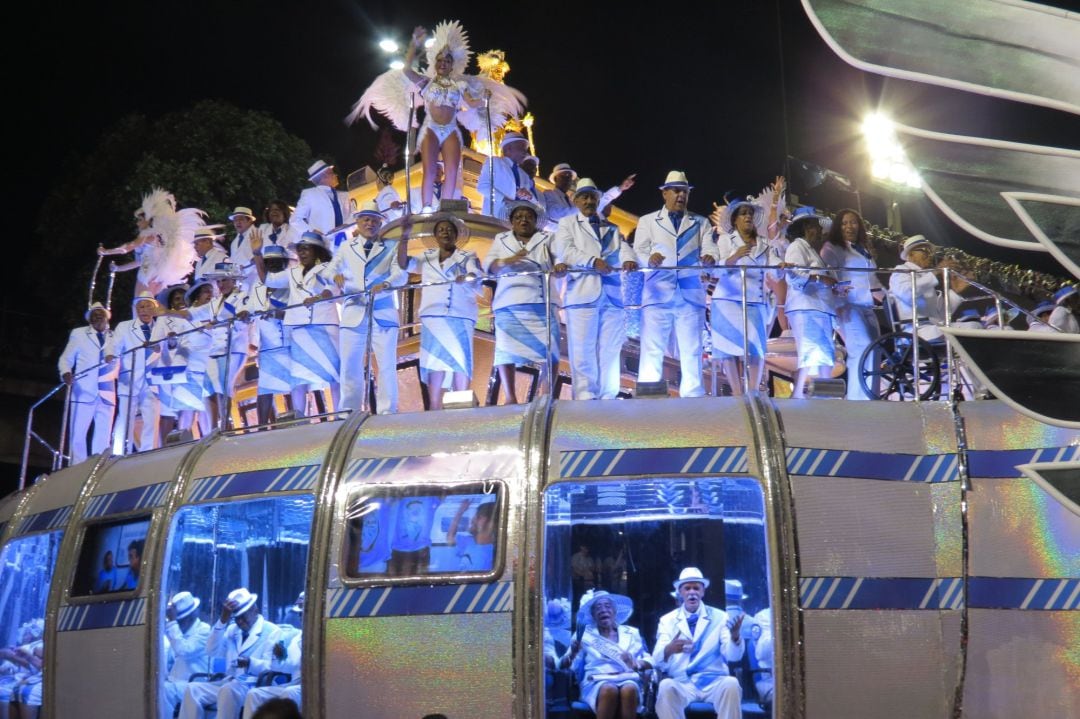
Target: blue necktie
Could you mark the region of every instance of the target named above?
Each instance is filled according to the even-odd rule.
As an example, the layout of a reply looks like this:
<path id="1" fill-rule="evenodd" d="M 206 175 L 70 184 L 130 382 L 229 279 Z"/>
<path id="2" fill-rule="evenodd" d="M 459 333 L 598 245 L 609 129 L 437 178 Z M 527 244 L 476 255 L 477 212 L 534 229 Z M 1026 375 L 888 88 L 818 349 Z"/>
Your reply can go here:
<path id="1" fill-rule="evenodd" d="M 104 346 L 104 333 L 102 332 L 97 332 L 96 334 L 98 342 L 99 342 L 99 347 L 103 348 Z"/>
<path id="2" fill-rule="evenodd" d="M 588 220 L 598 240 L 602 240 L 600 229 L 600 220 L 598 215 L 593 215 Z"/>
<path id="3" fill-rule="evenodd" d="M 692 640 L 696 629 L 696 625 L 700 617 L 696 614 L 690 614 L 687 618 L 687 622 L 690 630 L 691 638 Z"/>
<path id="4" fill-rule="evenodd" d="M 335 190 L 331 188 L 330 191 L 330 197 L 334 212 L 335 222 L 335 227 L 342 225 L 343 218 L 342 211 Z"/>
<path id="5" fill-rule="evenodd" d="M 269 240 L 272 244 L 277 245 L 277 239 L 280 233 L 280 229 L 274 229 L 269 236 Z"/>
<path id="6" fill-rule="evenodd" d="M 366 253 L 370 253 L 372 249 L 374 244 L 374 240 L 369 240 L 365 242 L 363 246 Z"/>
<path id="7" fill-rule="evenodd" d="M 677 234 L 680 226 L 683 213 L 679 212 L 669 212 L 669 218 L 671 219 L 675 233 Z"/>
<path id="8" fill-rule="evenodd" d="M 142 324 L 141 329 L 144 336 L 145 341 L 149 342 L 151 335 L 151 330 L 149 324 Z"/>

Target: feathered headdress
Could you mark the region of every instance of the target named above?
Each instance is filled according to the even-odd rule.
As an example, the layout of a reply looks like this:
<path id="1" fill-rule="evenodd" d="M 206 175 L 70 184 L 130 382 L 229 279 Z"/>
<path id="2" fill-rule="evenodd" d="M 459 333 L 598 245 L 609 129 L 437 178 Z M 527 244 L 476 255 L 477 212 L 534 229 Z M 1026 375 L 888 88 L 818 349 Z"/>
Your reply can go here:
<path id="1" fill-rule="evenodd" d="M 469 47 L 467 34 L 458 21 L 443 21 L 437 25 L 432 36 L 433 42 L 427 49 L 426 54 L 427 66 L 424 72 L 431 77 L 435 77 L 435 64 L 437 57 L 445 51 L 449 51 L 453 59 L 452 76 L 457 77 L 464 74 L 472 54 Z"/>

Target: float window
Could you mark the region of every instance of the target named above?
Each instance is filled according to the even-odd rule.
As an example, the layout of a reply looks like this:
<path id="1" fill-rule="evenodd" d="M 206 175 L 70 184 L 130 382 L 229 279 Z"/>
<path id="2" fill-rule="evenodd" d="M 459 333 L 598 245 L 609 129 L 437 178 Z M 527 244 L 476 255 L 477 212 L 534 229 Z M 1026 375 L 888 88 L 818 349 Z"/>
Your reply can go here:
<path id="1" fill-rule="evenodd" d="M 0 557 L 0 648 L 7 648 L 27 654 L 33 654 L 42 641 L 45 615 L 49 590 L 63 535 L 62 530 L 12 539 L 5 545 Z"/>
<path id="2" fill-rule="evenodd" d="M 351 496 L 347 505 L 343 574 L 352 579 L 395 579 L 437 577 L 473 577 L 493 574 L 497 568 L 499 545 L 504 523 L 503 484 L 496 482 L 475 482 L 447 487 L 366 487 Z"/>
<path id="3" fill-rule="evenodd" d="M 71 596 L 76 597 L 133 591 L 137 588 L 141 571 L 146 538 L 150 523 L 149 517 L 144 515 L 136 518 L 90 525 L 86 527 L 74 581 L 71 590 Z"/>
<path id="4" fill-rule="evenodd" d="M 618 662 L 603 664 L 602 653 L 581 652 L 577 662 L 562 661 L 575 638 L 590 642 L 586 633 L 594 619 L 579 612 L 582 598 L 602 590 L 616 595 L 619 623 L 637 630 L 645 656 L 655 651 L 661 617 L 678 610 L 681 598 L 673 586 L 683 571 L 694 567 L 709 582 L 701 601 L 735 619 L 743 615 L 742 635 L 747 641 L 742 659 L 728 664 L 729 674 L 739 679 L 745 699 L 771 698 L 772 633 L 764 497 L 759 480 L 746 477 L 686 478 L 673 477 L 554 484 L 545 491 L 545 524 L 543 641 L 549 716 L 565 703 L 586 695 L 594 686 L 595 675 L 618 671 Z"/>
<path id="5" fill-rule="evenodd" d="M 235 589 L 244 588 L 257 597 L 257 606 L 262 616 L 274 623 L 299 629 L 303 600 L 300 595 L 305 586 L 314 502 L 311 495 L 294 495 L 250 500 L 185 506 L 176 513 L 170 530 L 164 588 L 165 596 L 171 599 L 181 592 L 189 592 L 198 602 L 197 616 L 210 624 L 219 616 L 228 594 Z"/>

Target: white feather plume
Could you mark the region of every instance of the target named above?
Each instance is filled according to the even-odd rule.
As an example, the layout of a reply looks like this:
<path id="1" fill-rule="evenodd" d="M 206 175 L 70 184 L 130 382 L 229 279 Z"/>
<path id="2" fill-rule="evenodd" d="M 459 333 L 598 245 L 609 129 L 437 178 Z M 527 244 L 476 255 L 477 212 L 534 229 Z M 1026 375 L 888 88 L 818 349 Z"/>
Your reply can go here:
<path id="1" fill-rule="evenodd" d="M 475 97 L 481 97 L 486 89 L 492 93 L 490 104 L 492 130 L 497 130 L 507 123 L 509 118 L 521 115 L 528 100 L 520 91 L 486 77 L 469 75 L 465 78 L 469 85 L 469 92 Z M 475 133 L 482 139 L 488 139 L 484 106 L 466 107 L 457 114 L 458 121 L 469 130 Z"/>
<path id="2" fill-rule="evenodd" d="M 177 211 L 174 195 L 156 187 L 143 201 L 142 209 L 151 225 L 144 233 L 150 235 L 141 263 L 141 270 L 148 284 L 172 285 L 178 283 L 189 274 L 196 255 L 193 244 L 196 230 L 205 226 L 205 213 L 198 209 L 190 208 Z"/>
<path id="3" fill-rule="evenodd" d="M 423 104 L 422 96 L 408 76 L 402 70 L 390 70 L 378 76 L 353 106 L 351 111 L 346 118 L 346 125 L 354 124 L 361 116 L 367 119 L 373 130 L 376 125 L 370 114 L 372 108 L 387 118 L 399 131 L 406 131 L 408 127 L 410 93 L 414 93 L 417 109 Z"/>
<path id="4" fill-rule="evenodd" d="M 472 54 L 470 50 L 467 33 L 458 21 L 443 21 L 437 25 L 432 35 L 433 42 L 426 50 L 427 67 L 425 71 L 430 78 L 435 76 L 435 63 L 438 55 L 448 49 L 453 59 L 452 76 L 457 77 L 464 74 Z"/>

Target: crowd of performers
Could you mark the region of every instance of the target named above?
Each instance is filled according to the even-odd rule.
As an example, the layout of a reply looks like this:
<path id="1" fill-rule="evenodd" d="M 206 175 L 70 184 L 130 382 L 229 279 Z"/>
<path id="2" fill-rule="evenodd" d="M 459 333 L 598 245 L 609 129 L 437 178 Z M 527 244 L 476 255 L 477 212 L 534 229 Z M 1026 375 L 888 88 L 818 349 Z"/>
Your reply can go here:
<path id="1" fill-rule="evenodd" d="M 390 115 L 403 109 L 400 95 L 412 89 L 422 95 L 427 114 L 418 136 L 425 170 L 420 196 L 403 202 L 383 175 L 376 201 L 353 208 L 333 166 L 319 160 L 309 168 L 310 183 L 294 206 L 278 199 L 268 204 L 261 225 L 250 207 L 238 207 L 228 216 L 236 232 L 227 245 L 196 209 L 177 210 L 173 196 L 156 189 L 136 212 L 138 238 L 101 255 L 135 254 L 135 260 L 112 269 L 139 269 L 131 317 L 111 329 L 109 308 L 95 302 L 86 312 L 87 326 L 73 330 L 59 363 L 61 378 L 71 385 L 71 460 L 76 463 L 92 453 L 156 447 L 171 430 L 216 427 L 249 356 L 258 364 L 257 412 L 260 425 L 272 420 L 275 395 L 290 395 L 293 412 L 304 417 L 310 393 L 319 392 L 334 409 L 360 409 L 373 365 L 378 413 L 398 411 L 397 348 L 400 331 L 399 289 L 419 283 L 420 367 L 432 410 L 442 408 L 443 390 L 469 388 L 473 370 L 473 335 L 485 280 L 494 282 L 495 357 L 506 402 L 517 402 L 513 371 L 524 364 L 544 368 L 556 359 L 564 332 L 574 399 L 612 399 L 620 393 L 620 354 L 627 335 L 624 281 L 643 271 L 639 382 L 661 381 L 665 356 L 679 359 L 681 396 L 702 396 L 706 340 L 736 395 L 761 386 L 767 337 L 779 331 L 793 335 L 798 356 L 792 396 L 805 398 L 809 379 L 829 375 L 837 362 L 834 332 L 842 338 L 848 358 L 847 398 L 868 399 L 857 374 L 858 359 L 881 330 L 874 308 L 886 299 L 863 220 L 855 210 L 841 210 L 831 220 L 807 206 L 788 214 L 783 177 L 753 198 L 734 200 L 704 216 L 689 210 L 691 186 L 684 172 L 671 171 L 659 187 L 661 207 L 641 217 L 630 239 L 607 219 L 613 199 L 634 184 L 634 175 L 606 192 L 564 162 L 553 167 L 551 190 L 540 190 L 533 181 L 538 163 L 522 134 L 506 132 L 478 180 L 486 214 L 505 220 L 511 228 L 495 236 L 484 258 L 468 248 L 469 230 L 459 215 L 439 211 L 441 200 L 461 198 L 461 124 L 475 126 L 477 106 L 498 106 L 501 119 L 521 99 L 518 93 L 492 81 L 462 74 L 469 54 L 459 25 L 445 22 L 436 29 L 425 74 L 409 69 L 426 36 L 421 27 L 413 34 L 407 70 L 386 73 L 359 100 L 353 115 L 366 115 L 371 106 Z M 915 235 L 902 246 L 900 272 L 889 275 L 891 295 L 901 322 L 915 320 L 922 336 L 963 303 L 957 287 L 946 287 L 930 241 Z M 435 246 L 427 250 L 382 237 L 382 225 L 405 212 L 405 203 L 432 222 Z M 1036 307 L 1032 329 L 1076 332 L 1076 288 L 1066 286 L 1053 301 Z M 952 317 L 957 324 L 999 327 L 996 315 Z M 142 429 L 133 437 L 134 417 L 140 417 Z"/>

